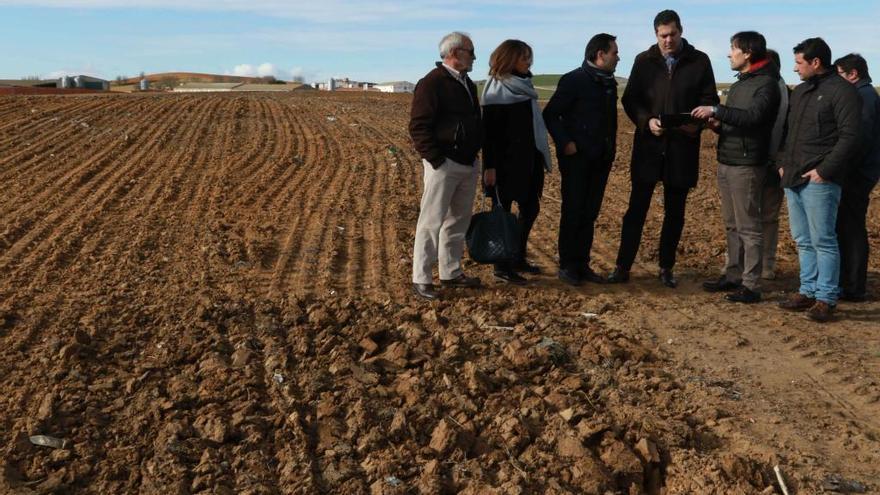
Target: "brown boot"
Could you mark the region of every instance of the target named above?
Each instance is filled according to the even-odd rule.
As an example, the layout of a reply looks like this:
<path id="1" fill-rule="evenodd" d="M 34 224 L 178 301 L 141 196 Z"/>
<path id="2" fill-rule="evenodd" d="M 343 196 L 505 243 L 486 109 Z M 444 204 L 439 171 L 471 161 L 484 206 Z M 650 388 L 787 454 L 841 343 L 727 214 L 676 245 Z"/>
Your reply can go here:
<path id="1" fill-rule="evenodd" d="M 811 320 L 823 323 L 830 321 L 833 317 L 833 313 L 836 307 L 822 301 L 817 301 L 807 312 L 807 315 Z"/>
<path id="2" fill-rule="evenodd" d="M 794 311 L 800 311 L 812 308 L 816 303 L 815 298 L 811 298 L 799 293 L 798 293 L 788 299 L 779 303 L 778 306 L 783 309 Z"/>

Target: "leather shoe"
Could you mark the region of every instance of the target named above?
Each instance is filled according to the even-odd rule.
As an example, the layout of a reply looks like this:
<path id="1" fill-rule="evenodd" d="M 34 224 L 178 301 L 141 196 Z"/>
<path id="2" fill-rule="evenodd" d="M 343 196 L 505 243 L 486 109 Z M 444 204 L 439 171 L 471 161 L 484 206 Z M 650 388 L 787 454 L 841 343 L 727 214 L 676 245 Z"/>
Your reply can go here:
<path id="1" fill-rule="evenodd" d="M 672 269 L 661 268 L 659 273 L 659 277 L 663 285 L 669 288 L 677 288 L 677 281 L 674 276 Z"/>
<path id="2" fill-rule="evenodd" d="M 728 280 L 725 276 L 721 276 L 720 278 L 703 282 L 702 286 L 705 291 L 714 293 L 715 292 L 733 291 L 741 287 L 741 284 Z"/>
<path id="3" fill-rule="evenodd" d="M 796 311 L 800 311 L 810 309 L 816 302 L 815 298 L 808 297 L 800 293 L 797 293 L 786 300 L 779 303 L 778 306 L 782 309 Z"/>
<path id="4" fill-rule="evenodd" d="M 475 288 L 481 286 L 481 280 L 477 277 L 468 277 L 462 273 L 457 277 L 453 279 L 440 281 L 441 285 L 446 287 L 465 288 Z"/>
<path id="5" fill-rule="evenodd" d="M 813 306 L 807 310 L 807 317 L 812 320 L 817 322 L 824 323 L 832 320 L 834 311 L 836 306 L 817 300 Z"/>
<path id="6" fill-rule="evenodd" d="M 734 292 L 725 295 L 726 301 L 742 303 L 746 304 L 757 303 L 761 301 L 761 295 L 759 292 L 753 291 L 742 285 L 739 289 Z"/>
<path id="7" fill-rule="evenodd" d="M 512 264 L 512 268 L 514 271 L 523 273 L 534 274 L 536 275 L 541 273 L 541 269 L 539 266 L 529 263 L 526 259 L 522 259 Z"/>
<path id="8" fill-rule="evenodd" d="M 570 268 L 560 268 L 558 272 L 558 278 L 567 284 L 574 286 L 578 286 L 582 285 L 583 281 L 578 270 Z"/>
<path id="9" fill-rule="evenodd" d="M 493 276 L 497 279 L 516 285 L 527 285 L 528 280 L 512 270 L 505 270 L 501 271 L 495 271 Z"/>
<path id="10" fill-rule="evenodd" d="M 617 266 L 611 274 L 607 277 L 606 282 L 613 284 L 620 283 L 624 283 L 628 282 L 630 278 L 630 271 L 618 266 Z"/>
<path id="11" fill-rule="evenodd" d="M 412 286 L 414 294 L 424 299 L 429 300 L 435 300 L 439 299 L 439 296 L 432 284 L 425 284 L 413 283 Z"/>
<path id="12" fill-rule="evenodd" d="M 581 269 L 580 277 L 582 281 L 594 283 L 598 284 L 602 284 L 606 283 L 605 278 L 594 272 L 591 268 L 588 267 L 582 270 Z"/>

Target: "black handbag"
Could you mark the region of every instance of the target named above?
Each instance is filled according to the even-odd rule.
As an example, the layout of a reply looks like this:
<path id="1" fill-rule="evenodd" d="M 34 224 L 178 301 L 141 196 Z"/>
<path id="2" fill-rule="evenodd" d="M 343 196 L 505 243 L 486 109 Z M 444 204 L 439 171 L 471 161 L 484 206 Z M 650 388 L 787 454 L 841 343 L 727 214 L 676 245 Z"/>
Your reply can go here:
<path id="1" fill-rule="evenodd" d="M 502 208 L 497 186 L 495 190 L 497 202 L 489 211 L 483 211 L 472 216 L 466 235 L 466 243 L 470 257 L 477 263 L 486 264 L 492 264 L 516 261 L 522 257 L 520 246 L 521 228 L 515 215 Z"/>

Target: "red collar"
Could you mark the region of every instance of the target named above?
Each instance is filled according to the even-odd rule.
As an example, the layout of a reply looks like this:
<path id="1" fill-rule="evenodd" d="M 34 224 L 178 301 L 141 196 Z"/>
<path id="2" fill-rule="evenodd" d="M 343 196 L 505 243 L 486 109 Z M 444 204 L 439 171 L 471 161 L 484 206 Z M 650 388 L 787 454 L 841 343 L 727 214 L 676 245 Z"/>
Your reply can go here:
<path id="1" fill-rule="evenodd" d="M 769 58 L 766 58 L 755 62 L 751 64 L 748 72 L 755 72 L 769 64 L 770 60 Z"/>

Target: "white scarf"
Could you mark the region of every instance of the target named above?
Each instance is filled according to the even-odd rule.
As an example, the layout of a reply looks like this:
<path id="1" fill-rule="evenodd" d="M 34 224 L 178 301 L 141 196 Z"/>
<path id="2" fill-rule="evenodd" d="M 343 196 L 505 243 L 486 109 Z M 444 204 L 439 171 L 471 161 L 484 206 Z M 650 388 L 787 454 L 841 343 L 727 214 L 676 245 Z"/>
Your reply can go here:
<path id="1" fill-rule="evenodd" d="M 538 95 L 530 78 L 519 77 L 514 75 L 510 75 L 502 79 L 490 77 L 484 87 L 481 99 L 481 105 L 508 104 L 531 100 L 532 105 L 533 129 L 536 148 L 543 155 L 545 168 L 547 172 L 551 171 L 550 151 L 546 127 L 537 101 Z"/>

